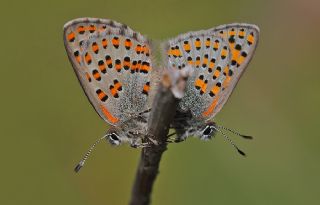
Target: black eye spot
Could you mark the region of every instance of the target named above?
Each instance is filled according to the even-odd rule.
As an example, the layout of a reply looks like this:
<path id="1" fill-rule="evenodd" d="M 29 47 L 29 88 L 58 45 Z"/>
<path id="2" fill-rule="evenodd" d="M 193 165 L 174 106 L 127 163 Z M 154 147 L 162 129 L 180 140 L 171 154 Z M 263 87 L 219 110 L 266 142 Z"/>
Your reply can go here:
<path id="1" fill-rule="evenodd" d="M 240 51 L 242 49 L 241 45 L 237 44 L 236 43 L 235 49 Z"/>
<path id="2" fill-rule="evenodd" d="M 243 57 L 247 57 L 247 53 L 243 51 L 241 54 Z"/>
<path id="3" fill-rule="evenodd" d="M 203 135 L 209 135 L 212 131 L 212 130 L 208 125 L 203 132 Z"/>
<path id="4" fill-rule="evenodd" d="M 230 36 L 229 39 L 229 43 L 234 43 L 235 41 L 235 40 L 234 36 Z"/>

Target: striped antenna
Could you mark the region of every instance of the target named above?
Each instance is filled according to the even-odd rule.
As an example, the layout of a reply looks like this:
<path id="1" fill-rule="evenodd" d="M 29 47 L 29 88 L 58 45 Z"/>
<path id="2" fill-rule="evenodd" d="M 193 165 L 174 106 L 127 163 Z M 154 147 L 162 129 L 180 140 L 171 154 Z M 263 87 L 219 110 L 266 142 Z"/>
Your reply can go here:
<path id="1" fill-rule="evenodd" d="M 216 127 L 214 126 L 212 126 L 210 127 L 221 133 L 228 142 L 235 148 L 238 152 L 239 153 L 244 156 L 246 156 L 246 154 L 241 150 L 240 150 L 236 144 L 223 132 Z"/>
<path id="2" fill-rule="evenodd" d="M 221 129 L 226 130 L 238 136 L 242 137 L 246 139 L 253 139 L 253 137 L 251 136 L 243 135 L 236 131 L 232 130 L 232 129 L 221 126 L 216 125 L 217 128 Z"/>
<path id="3" fill-rule="evenodd" d="M 83 167 L 85 162 L 91 153 L 92 151 L 95 147 L 102 139 L 106 138 L 107 135 L 104 136 L 97 140 L 96 141 L 89 149 L 82 159 L 77 165 L 74 169 L 75 172 L 78 173 L 82 167 Z"/>

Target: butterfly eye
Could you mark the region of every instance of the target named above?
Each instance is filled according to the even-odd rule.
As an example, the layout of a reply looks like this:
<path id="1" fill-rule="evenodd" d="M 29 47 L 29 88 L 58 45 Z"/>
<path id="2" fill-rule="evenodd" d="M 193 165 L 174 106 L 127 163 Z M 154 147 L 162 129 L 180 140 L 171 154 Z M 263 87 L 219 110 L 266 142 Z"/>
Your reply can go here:
<path id="1" fill-rule="evenodd" d="M 120 145 L 121 141 L 119 138 L 119 137 L 116 133 L 112 133 L 108 135 L 109 139 L 109 142 L 113 145 Z"/>
<path id="2" fill-rule="evenodd" d="M 113 133 L 109 136 L 110 138 L 111 139 L 117 141 L 119 140 L 118 136 L 114 133 Z"/>
<path id="3" fill-rule="evenodd" d="M 211 134 L 213 130 L 210 126 L 206 126 L 206 128 L 204 129 L 202 134 L 205 135 L 210 135 Z"/>

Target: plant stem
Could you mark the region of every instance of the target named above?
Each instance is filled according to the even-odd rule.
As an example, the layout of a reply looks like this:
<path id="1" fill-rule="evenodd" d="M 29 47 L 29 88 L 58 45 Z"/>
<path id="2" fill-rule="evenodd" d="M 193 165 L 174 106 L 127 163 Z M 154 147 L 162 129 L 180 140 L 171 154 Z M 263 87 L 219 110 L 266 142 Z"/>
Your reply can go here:
<path id="1" fill-rule="evenodd" d="M 162 155 L 167 148 L 167 138 L 170 125 L 174 117 L 179 100 L 172 92 L 173 88 L 177 94 L 177 92 L 183 95 L 185 84 L 187 78 L 181 73 L 177 73 L 173 79 L 169 77 L 164 77 L 155 97 L 150 116 L 148 120 L 148 131 L 149 137 L 158 142 L 159 144 L 144 148 L 142 150 L 141 156 L 132 190 L 130 205 L 149 205 L 151 201 L 151 196 L 153 185 L 157 176 Z"/>

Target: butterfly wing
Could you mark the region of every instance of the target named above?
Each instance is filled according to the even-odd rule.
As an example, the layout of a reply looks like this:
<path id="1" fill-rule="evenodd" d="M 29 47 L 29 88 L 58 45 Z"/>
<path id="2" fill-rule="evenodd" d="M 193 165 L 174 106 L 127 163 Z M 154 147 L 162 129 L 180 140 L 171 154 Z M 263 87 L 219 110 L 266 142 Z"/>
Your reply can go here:
<path id="1" fill-rule="evenodd" d="M 70 61 L 86 95 L 96 111 L 104 120 L 113 125 L 126 121 L 133 115 L 142 112 L 147 109 L 149 100 L 149 95 L 151 84 L 151 72 L 152 68 L 150 43 L 148 39 L 125 25 L 111 20 L 91 18 L 81 18 L 70 21 L 64 25 L 64 43 Z"/>
<path id="2" fill-rule="evenodd" d="M 168 41 L 165 48 L 167 52 L 168 66 L 181 69 L 188 65 L 193 67 L 193 73 L 191 77 L 188 81 L 185 95 L 179 104 L 179 108 L 184 111 L 191 111 L 192 115 L 198 118 L 207 119 L 213 118 L 221 109 L 228 99 L 242 74 L 250 61 L 256 48 L 259 36 L 259 30 L 257 26 L 248 24 L 229 24 L 206 30 L 186 33 Z"/>

